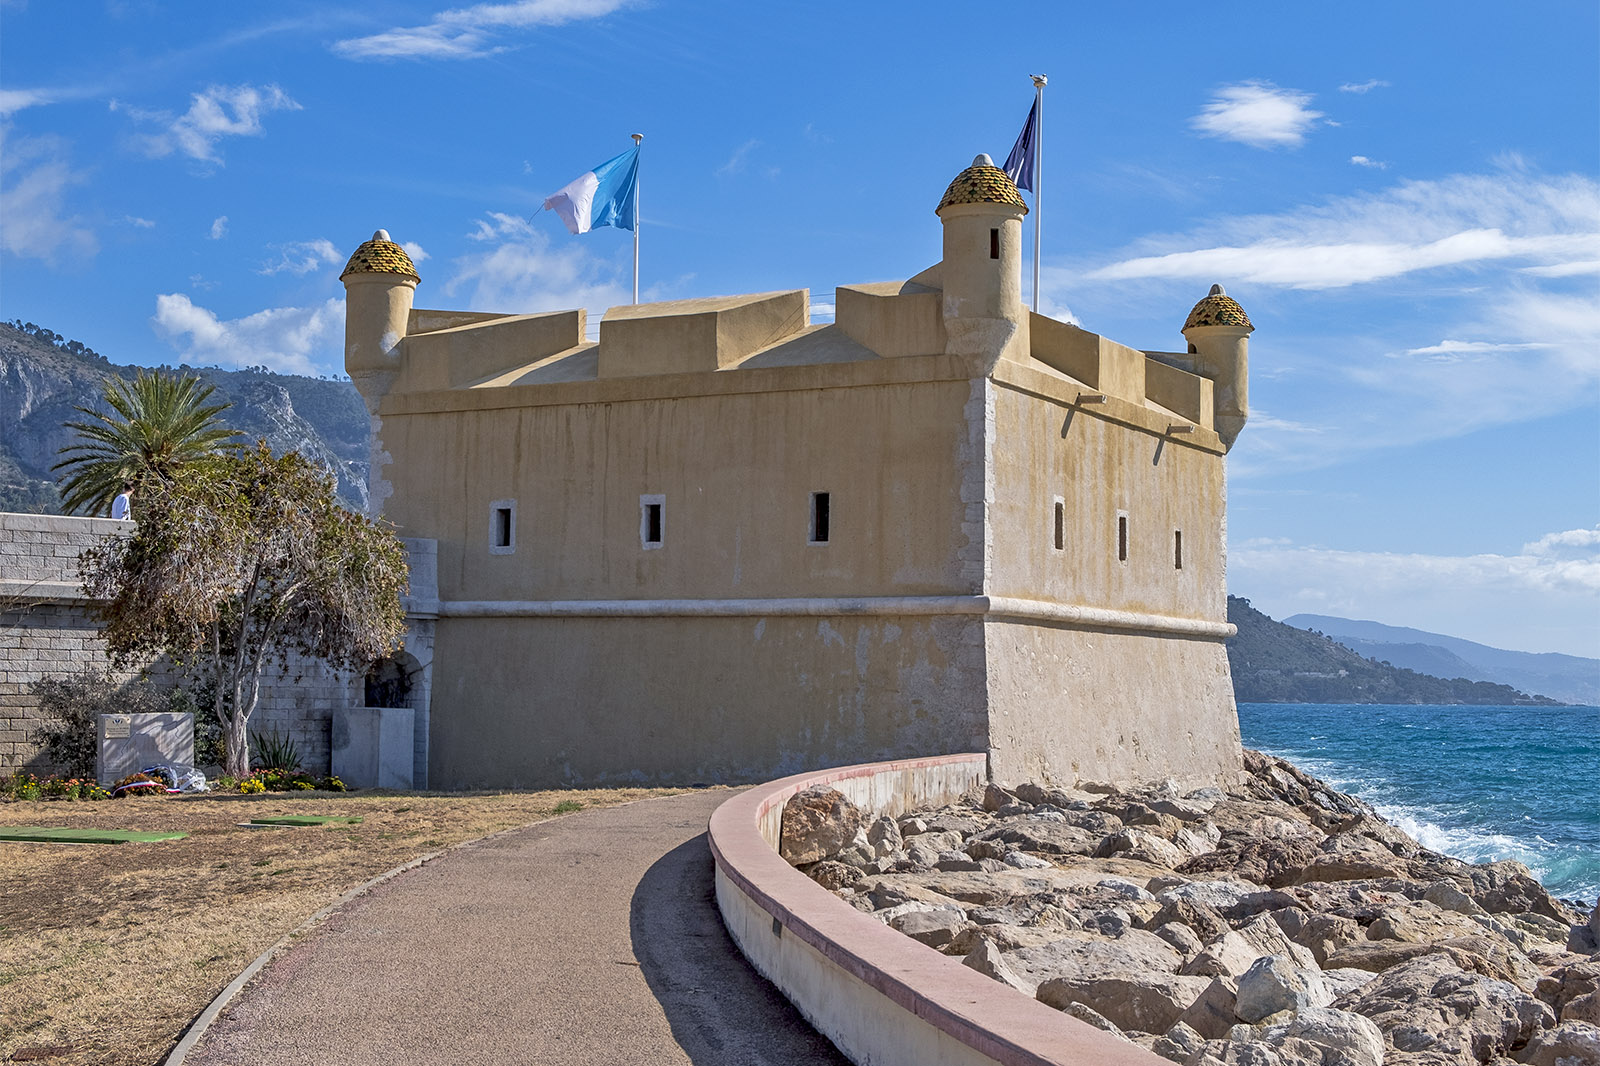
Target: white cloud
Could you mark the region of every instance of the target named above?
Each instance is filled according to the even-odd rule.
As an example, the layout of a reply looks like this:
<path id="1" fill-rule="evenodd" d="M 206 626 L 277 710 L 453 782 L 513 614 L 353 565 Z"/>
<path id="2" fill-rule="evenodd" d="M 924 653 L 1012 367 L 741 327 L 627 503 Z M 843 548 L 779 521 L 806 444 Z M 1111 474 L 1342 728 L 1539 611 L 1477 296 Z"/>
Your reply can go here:
<path id="1" fill-rule="evenodd" d="M 200 365 L 247 366 L 265 365 L 280 372 L 314 375 L 338 366 L 344 319 L 344 301 L 335 297 L 310 308 L 288 307 L 267 309 L 242 318 L 223 321 L 212 311 L 192 303 L 185 293 L 157 295 L 154 324 L 186 361 Z"/>
<path id="2" fill-rule="evenodd" d="M 1546 267 L 1593 259 L 1600 245 L 1600 184 L 1587 176 L 1540 177 L 1517 170 L 1483 175 L 1459 175 L 1436 180 L 1404 182 L 1378 194 L 1343 197 L 1283 214 L 1218 220 L 1192 235 L 1154 239 L 1146 244 L 1179 249 L 1125 259 L 1088 273 L 1094 279 L 1167 278 L 1199 281 L 1220 278 L 1305 289 L 1338 288 L 1426 270 L 1521 258 Z M 1227 244 L 1203 246 L 1220 236 Z"/>
<path id="3" fill-rule="evenodd" d="M 124 223 L 139 228 L 152 228 L 157 224 L 152 220 L 147 219 L 137 216 L 127 215 L 123 218 Z"/>
<path id="4" fill-rule="evenodd" d="M 55 96 L 46 90 L 34 90 L 0 89 L 0 118 L 5 118 L 18 111 L 55 102 Z"/>
<path id="5" fill-rule="evenodd" d="M 0 228 L 0 249 L 20 258 L 35 258 L 53 264 L 66 259 L 92 258 L 99 249 L 95 234 L 82 224 L 81 219 L 66 212 L 66 188 L 86 181 L 84 175 L 68 166 L 65 141 L 53 136 L 13 138 L 4 124 L 0 124 L 0 216 L 5 222 Z"/>
<path id="6" fill-rule="evenodd" d="M 1388 164 L 1386 162 L 1375 160 L 1363 155 L 1354 155 L 1349 158 L 1351 164 L 1374 169 L 1384 170 L 1388 168 Z"/>
<path id="7" fill-rule="evenodd" d="M 412 260 L 413 264 L 419 263 L 430 258 L 428 254 L 418 242 L 407 241 L 409 242 L 402 242 L 401 246 Z"/>
<path id="8" fill-rule="evenodd" d="M 763 142 L 757 139 L 750 139 L 735 149 L 726 162 L 715 171 L 715 175 L 724 177 L 742 174 L 750 169 L 750 159 L 752 154 Z M 781 171 L 775 165 L 758 168 L 763 175 L 769 178 L 776 177 Z"/>
<path id="9" fill-rule="evenodd" d="M 216 218 L 211 225 L 209 232 L 209 239 L 214 240 L 218 240 L 225 236 L 227 232 L 229 218 L 225 214 Z"/>
<path id="10" fill-rule="evenodd" d="M 1339 86 L 1339 92 L 1358 94 L 1365 94 L 1377 88 L 1383 88 L 1391 86 L 1389 82 L 1377 79 L 1371 79 L 1360 83 L 1346 83 Z"/>
<path id="11" fill-rule="evenodd" d="M 190 110 L 174 119 L 168 112 L 145 111 L 112 101 L 112 110 L 127 111 L 135 120 L 158 122 L 166 127 L 159 132 L 141 136 L 136 143 L 151 158 L 166 157 L 175 151 L 201 162 L 220 165 L 223 161 L 216 149 L 217 142 L 227 136 L 260 136 L 263 132 L 261 121 L 262 115 L 281 110 L 302 110 L 301 106 L 275 84 L 263 86 L 212 86 L 192 96 Z"/>
<path id="12" fill-rule="evenodd" d="M 300 275 L 305 275 L 326 265 L 342 265 L 346 257 L 327 239 L 319 238 L 314 240 L 294 242 L 281 246 L 278 261 L 265 263 L 258 272 L 264 275 L 271 275 L 284 272 Z"/>
<path id="13" fill-rule="evenodd" d="M 1600 654 L 1600 634 L 1593 622 L 1600 605 L 1600 529 L 1580 529 L 1549 534 L 1511 554 L 1442 555 L 1355 551 L 1257 541 L 1230 546 L 1228 559 L 1230 592 L 1253 599 L 1258 607 L 1279 618 L 1303 611 L 1372 619 L 1460 636 L 1502 647 L 1592 655 Z"/>
<path id="14" fill-rule="evenodd" d="M 1191 121 L 1191 126 L 1204 135 L 1260 147 L 1297 146 L 1303 142 L 1306 130 L 1324 115 L 1309 108 L 1312 94 L 1292 89 L 1283 89 L 1264 81 L 1248 81 L 1216 89 L 1212 98 Z"/>
<path id="15" fill-rule="evenodd" d="M 470 236 L 475 240 L 499 242 L 492 249 L 455 259 L 455 274 L 442 288 L 447 297 L 466 291 L 469 310 L 528 313 L 586 307 L 594 317 L 607 307 L 631 302 L 631 292 L 624 280 L 623 265 L 595 257 L 579 242 L 565 242 L 553 248 L 549 237 L 518 217 L 492 212 Z"/>
<path id="16" fill-rule="evenodd" d="M 1600 258 L 1589 260 L 1578 260 L 1541 266 L 1523 267 L 1522 272 L 1536 277 L 1557 278 L 1591 274 L 1600 274 Z"/>
<path id="17" fill-rule="evenodd" d="M 512 3 L 486 3 L 441 12 L 424 26 L 398 27 L 378 34 L 338 41 L 333 47 L 335 52 L 351 59 L 466 59 L 491 55 L 506 49 L 493 43 L 501 31 L 560 25 L 579 20 L 602 17 L 628 5 L 633 0 L 522 0 Z"/>

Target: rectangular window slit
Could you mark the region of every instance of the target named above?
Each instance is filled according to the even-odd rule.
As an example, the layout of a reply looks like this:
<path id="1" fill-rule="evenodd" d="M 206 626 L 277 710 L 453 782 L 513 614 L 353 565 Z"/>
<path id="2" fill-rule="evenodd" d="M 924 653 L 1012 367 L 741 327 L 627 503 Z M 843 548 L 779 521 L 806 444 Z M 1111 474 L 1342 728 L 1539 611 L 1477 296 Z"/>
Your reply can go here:
<path id="1" fill-rule="evenodd" d="M 1000 231 L 995 227 L 990 230 L 990 258 L 996 260 L 1000 258 Z"/>
<path id="2" fill-rule="evenodd" d="M 511 546 L 512 529 L 510 508 L 495 508 L 495 518 L 494 547 L 507 547 Z"/>
<path id="3" fill-rule="evenodd" d="M 646 530 L 645 539 L 646 543 L 662 543 L 662 504 L 649 502 L 646 506 Z"/>
<path id="4" fill-rule="evenodd" d="M 1126 515 L 1118 515 L 1118 560 L 1124 562 L 1128 560 L 1128 519 Z"/>
<path id="5" fill-rule="evenodd" d="M 1174 561 L 1175 569 L 1181 570 L 1183 567 L 1183 554 L 1182 533 L 1180 529 L 1174 533 Z"/>
<path id="6" fill-rule="evenodd" d="M 822 544 L 829 542 L 830 526 L 830 494 L 826 492 L 813 492 L 811 496 L 811 510 L 809 536 L 809 543 Z"/>
<path id="7" fill-rule="evenodd" d="M 1054 502 L 1054 550 L 1064 550 L 1065 521 L 1064 508 L 1064 501 L 1058 500 Z"/>

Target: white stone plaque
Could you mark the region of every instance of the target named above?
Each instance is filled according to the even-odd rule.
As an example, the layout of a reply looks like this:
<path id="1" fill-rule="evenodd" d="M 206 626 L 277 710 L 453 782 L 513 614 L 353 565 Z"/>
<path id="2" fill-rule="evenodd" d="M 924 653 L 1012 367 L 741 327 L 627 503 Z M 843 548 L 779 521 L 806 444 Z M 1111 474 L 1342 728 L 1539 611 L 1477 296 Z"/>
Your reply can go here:
<path id="1" fill-rule="evenodd" d="M 119 714 L 104 715 L 104 739 L 129 738 L 131 729 L 131 716 Z"/>

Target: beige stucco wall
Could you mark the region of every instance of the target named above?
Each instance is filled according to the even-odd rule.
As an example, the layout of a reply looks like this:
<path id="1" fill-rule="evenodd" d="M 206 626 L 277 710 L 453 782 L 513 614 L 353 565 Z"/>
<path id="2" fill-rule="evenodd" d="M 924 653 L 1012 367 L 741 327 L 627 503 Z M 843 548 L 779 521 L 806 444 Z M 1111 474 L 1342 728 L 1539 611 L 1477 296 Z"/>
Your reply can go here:
<path id="1" fill-rule="evenodd" d="M 983 747 L 985 690 L 982 623 L 973 617 L 756 617 L 700 618 L 667 616 L 648 618 L 441 618 L 436 631 L 430 780 L 441 787 L 542 786 L 614 783 L 754 782 L 809 768 L 874 759 L 949 753 Z"/>

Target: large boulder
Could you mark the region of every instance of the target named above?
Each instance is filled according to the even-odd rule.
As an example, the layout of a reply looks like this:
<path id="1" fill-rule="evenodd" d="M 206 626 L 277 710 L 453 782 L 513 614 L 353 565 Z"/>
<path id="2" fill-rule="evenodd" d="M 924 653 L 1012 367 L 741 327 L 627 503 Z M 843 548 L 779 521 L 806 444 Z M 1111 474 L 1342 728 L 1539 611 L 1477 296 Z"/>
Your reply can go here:
<path id="1" fill-rule="evenodd" d="M 1578 1021 L 1600 1026 L 1600 958 L 1557 967 L 1537 983 L 1536 995 L 1551 1007 L 1561 1022 Z"/>
<path id="2" fill-rule="evenodd" d="M 1242 1022 L 1255 1023 L 1283 1011 L 1300 1011 L 1310 1007 L 1326 1007 L 1333 1003 L 1335 997 L 1315 968 L 1308 969 L 1301 966 L 1293 956 L 1281 954 L 1259 958 L 1239 979 L 1235 1013 Z"/>
<path id="3" fill-rule="evenodd" d="M 1238 1021 L 1235 1011 L 1237 998 L 1237 982 L 1230 977 L 1215 977 L 1182 1014 L 1179 1020 L 1208 1040 L 1224 1038 Z"/>
<path id="4" fill-rule="evenodd" d="M 1036 986 L 1025 980 L 1012 969 L 999 946 L 988 940 L 981 940 L 963 957 L 963 964 L 983 974 L 1031 997 L 1036 992 Z"/>
<path id="5" fill-rule="evenodd" d="M 1517 1061 L 1532 1066 L 1592 1066 L 1600 1062 L 1600 1027 L 1582 1022 L 1565 1022 L 1556 1028 L 1539 1033 L 1517 1057 Z"/>
<path id="6" fill-rule="evenodd" d="M 1318 1062 L 1348 1066 L 1383 1066 L 1386 1045 L 1382 1031 L 1373 1021 L 1361 1015 L 1328 1007 L 1309 1006 L 1301 1009 L 1286 1023 L 1269 1026 L 1261 1033 L 1261 1041 L 1267 1045 L 1281 1048 L 1293 1041 L 1305 1041 L 1320 1049 Z"/>
<path id="7" fill-rule="evenodd" d="M 791 864 L 802 865 L 831 858 L 851 844 L 864 822 L 863 812 L 843 794 L 825 786 L 814 786 L 797 793 L 786 802 L 783 812 L 780 831 L 780 855 Z"/>
<path id="8" fill-rule="evenodd" d="M 1335 1007 L 1371 1018 L 1383 1033 L 1388 1046 L 1401 1053 L 1426 1053 L 1429 1064 L 1477 1066 L 1525 1047 L 1539 1030 L 1553 1026 L 1555 1019 L 1550 1007 L 1507 982 L 1464 971 L 1447 954 L 1435 953 L 1405 962 L 1390 969 L 1365 986 L 1336 1000 Z"/>
<path id="9" fill-rule="evenodd" d="M 1168 973 L 1152 972 L 1100 977 L 1066 976 L 1049 978 L 1039 985 L 1036 995 L 1039 1000 L 1058 1009 L 1065 1009 L 1075 1003 L 1088 1006 L 1122 1029 L 1150 1033 L 1161 1033 L 1171 1028 L 1210 984 L 1206 978 L 1186 977 Z"/>

